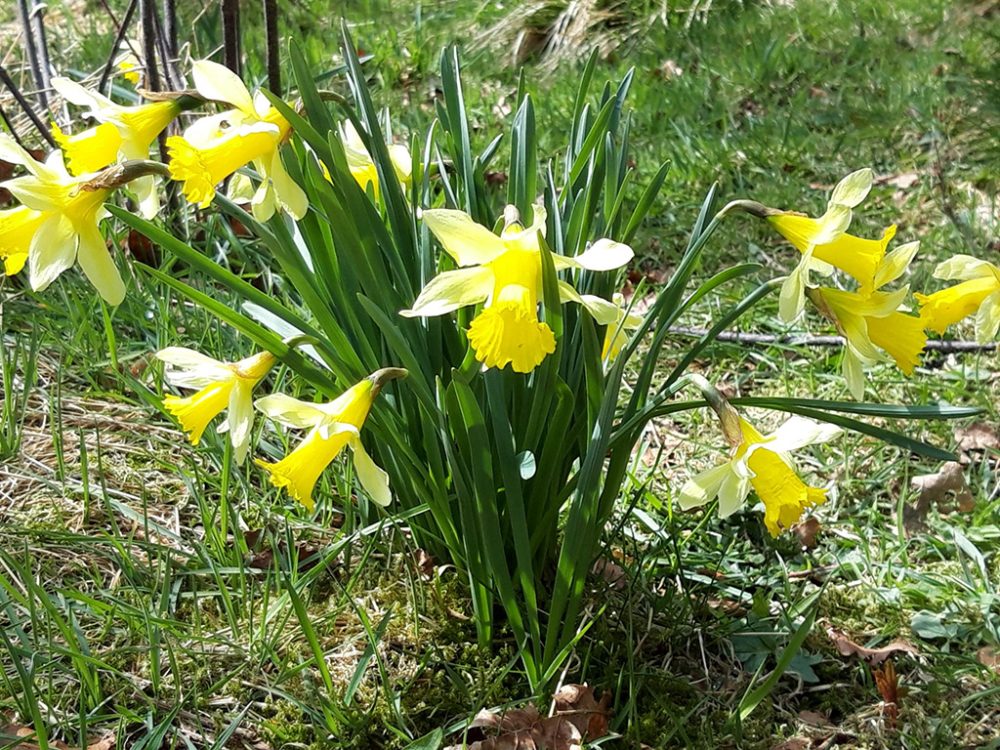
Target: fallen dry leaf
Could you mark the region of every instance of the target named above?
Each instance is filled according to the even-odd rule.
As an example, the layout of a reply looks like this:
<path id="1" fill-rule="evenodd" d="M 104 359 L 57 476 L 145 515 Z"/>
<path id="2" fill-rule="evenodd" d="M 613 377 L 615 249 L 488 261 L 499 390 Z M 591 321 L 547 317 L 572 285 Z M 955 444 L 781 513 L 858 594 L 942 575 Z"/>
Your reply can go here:
<path id="1" fill-rule="evenodd" d="M 803 710 L 798 715 L 798 719 L 803 723 L 809 726 L 823 728 L 827 728 L 835 726 L 826 715 L 813 711 Z"/>
<path id="2" fill-rule="evenodd" d="M 958 449 L 964 452 L 972 451 L 1000 450 L 1000 435 L 994 427 L 983 422 L 977 422 L 965 427 L 959 428 L 954 431 Z"/>
<path id="3" fill-rule="evenodd" d="M 425 550 L 421 549 L 417 549 L 413 555 L 413 560 L 418 573 L 422 579 L 429 580 L 433 577 L 435 570 L 435 561 L 432 555 Z"/>
<path id="4" fill-rule="evenodd" d="M 601 578 L 612 588 L 616 590 L 624 589 L 627 585 L 627 578 L 625 570 L 614 561 L 604 558 L 598 558 L 594 563 L 591 569 L 592 574 Z"/>
<path id="5" fill-rule="evenodd" d="M 883 176 L 875 179 L 875 184 L 885 184 L 903 190 L 908 189 L 918 182 L 920 178 L 919 174 L 915 172 L 907 172 L 899 174 Z"/>
<path id="6" fill-rule="evenodd" d="M 817 541 L 817 537 L 822 529 L 820 522 L 816 517 L 810 516 L 800 523 L 793 525 L 791 530 L 797 537 L 802 547 L 809 549 L 815 548 Z"/>
<path id="7" fill-rule="evenodd" d="M 880 648 L 868 648 L 860 645 L 851 640 L 846 634 L 832 627 L 827 627 L 827 633 L 842 656 L 858 656 L 865 660 L 871 667 L 876 667 L 892 655 L 896 653 L 905 653 L 915 656 L 919 656 L 919 651 L 914 645 L 901 639 L 897 639 Z"/>
<path id="8" fill-rule="evenodd" d="M 812 740 L 801 737 L 794 737 L 772 746 L 771 750 L 808 750 L 812 745 Z"/>
<path id="9" fill-rule="evenodd" d="M 39 750 L 34 729 L 23 725 L 15 724 L 0 726 L 0 746 L 6 750 Z M 116 739 L 115 735 L 110 733 L 87 745 L 86 750 L 110 750 L 115 747 Z M 63 741 L 48 739 L 48 747 L 54 750 L 71 750 L 70 746 Z"/>
<path id="10" fill-rule="evenodd" d="M 598 739 L 608 733 L 610 694 L 606 693 L 600 700 L 595 699 L 592 687 L 585 685 L 564 685 L 554 696 L 554 714 L 543 718 L 534 706 L 500 712 L 481 710 L 470 724 L 469 729 L 494 734 L 468 743 L 449 746 L 446 750 L 543 750 L 580 750 L 585 740 Z"/>
<path id="11" fill-rule="evenodd" d="M 996 647 L 987 646 L 980 649 L 977 653 L 977 660 L 983 665 L 996 671 L 1000 671 L 1000 652 Z"/>
<path id="12" fill-rule="evenodd" d="M 911 533 L 921 528 L 932 505 L 940 505 L 953 493 L 959 510 L 968 513 L 974 506 L 974 498 L 966 482 L 961 464 L 947 461 L 937 473 L 917 476 L 911 479 L 911 487 L 919 493 L 913 506 L 904 506 L 904 527 Z"/>

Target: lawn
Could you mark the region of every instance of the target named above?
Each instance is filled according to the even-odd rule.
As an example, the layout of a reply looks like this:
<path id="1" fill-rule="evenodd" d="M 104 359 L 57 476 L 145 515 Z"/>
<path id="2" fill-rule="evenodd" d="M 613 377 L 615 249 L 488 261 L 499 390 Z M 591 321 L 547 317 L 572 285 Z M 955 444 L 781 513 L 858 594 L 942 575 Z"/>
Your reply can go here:
<path id="1" fill-rule="evenodd" d="M 867 420 L 954 452 L 957 466 L 853 432 L 801 455 L 800 465 L 832 486 L 828 499 L 790 532 L 772 539 L 753 506 L 722 521 L 711 511 L 681 512 L 676 499 L 685 480 L 724 456 L 715 421 L 707 409 L 657 417 L 643 431 L 584 587 L 581 635 L 546 690 L 531 690 L 512 626 L 502 618 L 485 646 L 465 576 L 421 542 L 421 511 L 357 503 L 349 461 L 327 473 L 313 514 L 267 484 L 253 463 L 236 466 L 226 437 L 210 431 L 192 447 L 160 401 L 166 385 L 153 351 L 182 344 L 230 361 L 248 353 L 242 334 L 156 276 L 130 269 L 128 297 L 117 308 L 101 303 L 81 274 L 72 269 L 44 292 L 33 292 L 21 276 L 0 277 L 3 397 L 0 428 L 0 747 L 183 748 L 438 748 L 478 739 L 468 726 L 480 710 L 522 719 L 531 706 L 546 714 L 558 689 L 586 683 L 602 702 L 570 704 L 608 725 L 592 748 L 1000 748 L 1000 364 L 996 347 L 927 351 L 912 377 L 885 363 L 869 369 L 869 401 L 978 407 L 983 413 L 960 421 Z M 818 216 L 839 178 L 867 166 L 877 178 L 850 231 L 868 237 L 897 224 L 897 242 L 921 241 L 919 259 L 905 282 L 934 289 L 933 265 L 959 252 L 996 263 L 1000 253 L 1000 7 L 994 2 L 905 0 L 619 3 L 345 2 L 280 2 L 280 34 L 297 41 L 330 96 L 350 96 L 336 39 L 346 16 L 376 105 L 388 109 L 396 139 L 420 148 L 443 100 L 442 48 L 459 44 L 472 147 L 477 153 L 514 123 L 522 90 L 534 101 L 539 162 L 561 168 L 581 77 L 596 46 L 593 92 L 633 76 L 625 110 L 634 172 L 623 194 L 630 211 L 663 164 L 669 165 L 661 190 L 633 239 L 629 286 L 655 294 L 677 271 L 706 193 L 717 184 L 721 202 L 742 198 Z M 840 368 L 843 348 L 815 338 L 837 333 L 816 314 L 784 324 L 772 294 L 729 329 L 772 338 L 715 341 L 692 364 L 729 398 L 850 399 Z M 736 263 L 763 267 L 693 304 L 655 359 L 656 383 L 667 377 L 705 329 L 763 280 L 788 273 L 798 256 L 765 222 L 731 213 L 697 262 L 700 281 Z M 166 225 L 201 253 L 288 305 L 299 305 L 294 288 L 271 276 L 271 248 L 216 212 L 180 212 Z M 100 70 L 111 53 L 111 23 L 103 2 L 50 2 L 46 25 L 51 59 L 60 72 L 82 78 Z M 150 266 L 183 279 L 196 278 L 193 264 L 115 220 L 108 223 L 120 268 Z M 222 41 L 219 7 L 180 4 L 184 62 L 217 54 Z M 261 11 L 256 3 L 243 14 L 244 80 L 266 83 Z M 32 91 L 13 7 L 0 9 L 4 64 L 22 90 Z M 490 205 L 500 205 L 516 172 L 506 139 L 483 175 Z M 26 144 L 45 145 L 4 88 L 0 105 Z M 306 397 L 291 368 L 274 372 L 274 388 Z M 224 305 L 237 310 L 240 300 L 222 285 L 203 287 Z M 641 375 L 642 356 L 626 370 L 623 403 Z M 278 433 L 259 431 L 270 454 L 286 447 Z M 772 411 L 749 409 L 763 428 L 778 425 Z M 969 318 L 947 338 L 973 340 Z M 107 0 L 117 19 L 128 3 Z"/>

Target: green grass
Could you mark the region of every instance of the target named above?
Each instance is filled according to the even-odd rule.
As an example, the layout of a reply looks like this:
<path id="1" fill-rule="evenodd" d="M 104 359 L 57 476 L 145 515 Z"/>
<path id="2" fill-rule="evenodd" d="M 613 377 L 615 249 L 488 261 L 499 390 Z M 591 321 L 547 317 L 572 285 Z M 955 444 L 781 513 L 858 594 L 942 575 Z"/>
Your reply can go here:
<path id="1" fill-rule="evenodd" d="M 111 316 L 111 337 L 91 291 L 72 270 L 43 295 L 30 294 L 18 280 L 3 280 L 3 418 L 0 433 L 0 721 L 35 726 L 75 746 L 112 731 L 120 747 L 401 747 L 438 727 L 457 734 L 477 710 L 548 698 L 528 694 L 508 632 L 489 653 L 477 648 L 469 603 L 453 570 L 423 576 L 401 517 L 364 526 L 353 512 L 345 477 L 328 472 L 325 510 L 315 522 L 261 483 L 254 468 L 228 468 L 218 436 L 190 449 L 158 406 L 159 383 L 148 352 L 176 342 L 235 358 L 245 350 L 235 333 L 139 274 L 136 291 Z M 1000 490 L 997 451 L 969 452 L 965 472 L 976 503 L 970 512 L 934 506 L 922 531 L 906 534 L 900 511 L 914 500 L 909 478 L 940 466 L 853 435 L 817 450 L 812 468 L 837 489 L 816 515 L 823 527 L 816 547 L 804 551 L 791 535 L 772 542 L 753 511 L 728 520 L 677 511 L 670 497 L 691 470 L 718 460 L 720 443 L 708 418 L 696 413 L 682 421 L 658 420 L 645 438 L 615 524 L 606 535 L 606 556 L 624 569 L 624 585 L 590 580 L 592 626 L 572 659 L 564 681 L 586 681 L 612 694 L 614 747 L 771 748 L 788 737 L 844 735 L 861 747 L 997 747 L 1000 740 L 1000 681 L 976 657 L 982 647 L 1000 647 Z M 932 263 L 957 251 L 995 257 L 997 184 L 996 40 L 974 4 L 926 1 L 825 3 L 808 0 L 789 4 L 722 3 L 687 29 L 678 13 L 625 45 L 598 72 L 612 80 L 634 65 L 632 137 L 638 148 L 636 190 L 667 160 L 671 166 L 657 218 L 638 237 L 639 267 L 671 269 L 705 190 L 717 179 L 726 198 L 747 197 L 816 214 L 824 207 L 824 189 L 853 168 L 871 165 L 880 176 L 917 175 L 910 187 L 878 186 L 854 227 L 866 235 L 896 221 L 900 240 L 921 239 L 923 259 L 911 278 L 916 288 L 928 283 Z M 432 117 L 438 48 L 496 20 L 503 11 L 469 3 L 393 4 L 366 2 L 345 5 L 377 83 L 377 103 L 389 106 L 400 132 L 424 129 Z M 717 344 L 699 362 L 705 375 L 744 396 L 845 397 L 837 350 Z M 994 430 L 1000 420 L 997 353 L 928 357 L 912 380 L 885 366 L 871 373 L 874 392 L 883 401 L 977 404 Z M 508 121 L 518 75 L 486 48 L 464 56 L 468 95 L 480 148 Z M 858 658 L 840 656 L 825 631 L 834 626 L 868 647 L 906 638 L 921 655 L 894 659 L 904 694 L 895 728 L 885 719 L 871 672 Z M 734 262 L 757 261 L 779 274 L 793 254 L 763 227 L 733 216 L 713 241 L 702 275 Z M 107 56 L 106 25 L 99 12 L 73 13 L 53 2 L 53 57 L 72 69 L 94 70 Z M 579 68 L 568 64 L 546 75 L 528 69 L 545 154 L 561 141 Z M 821 586 L 815 623 L 784 675 L 741 723 L 740 708 L 778 663 Z M 286 13 L 284 27 L 318 53 L 334 37 L 335 17 L 310 15 L 319 3 L 300 3 Z M 191 23 L 196 56 L 219 44 L 217 18 L 210 12 Z M 740 330 L 784 332 L 769 301 L 737 325 Z M 953 424 L 911 423 L 911 434 L 951 446 Z M 240 270 L 266 266 L 261 249 L 250 246 L 229 259 Z M 214 218 L 206 226 L 205 247 L 228 248 L 226 227 Z M 837 729 L 807 728 L 804 711 L 822 712 Z M 719 309 L 704 303 L 685 322 L 705 326 Z M 680 337 L 662 362 L 666 373 L 686 349 Z M 659 70 L 668 58 L 684 72 L 667 80 Z M 812 317 L 794 328 L 829 333 Z M 263 62 L 249 58 L 250 75 L 259 77 Z"/>

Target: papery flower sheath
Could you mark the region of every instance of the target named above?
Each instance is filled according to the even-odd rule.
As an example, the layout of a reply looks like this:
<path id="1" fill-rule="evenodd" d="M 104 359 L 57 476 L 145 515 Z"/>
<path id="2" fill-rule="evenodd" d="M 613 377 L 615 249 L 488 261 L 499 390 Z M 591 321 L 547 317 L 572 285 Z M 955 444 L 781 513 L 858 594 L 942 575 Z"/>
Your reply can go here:
<path id="1" fill-rule="evenodd" d="M 176 417 L 193 445 L 198 445 L 207 426 L 215 417 L 228 409 L 226 420 L 217 428 L 220 433 L 228 432 L 237 463 L 242 463 L 249 450 L 253 422 L 252 391 L 271 369 L 277 358 L 269 352 L 261 352 L 236 362 L 221 362 L 191 349 L 180 347 L 168 347 L 156 353 L 156 357 L 166 364 L 164 379 L 175 387 L 198 390 L 193 395 L 185 397 L 166 395 L 163 400 L 164 408 Z"/>
<path id="2" fill-rule="evenodd" d="M 920 317 L 899 311 L 908 293 L 908 286 L 888 293 L 879 290 L 883 285 L 895 280 L 905 271 L 919 248 L 919 242 L 911 242 L 901 246 L 886 257 L 876 273 L 875 290 L 865 293 L 826 288 L 811 289 L 808 293 L 822 313 L 831 320 L 847 341 L 842 360 L 843 374 L 853 397 L 859 400 L 863 398 L 865 387 L 864 368 L 878 362 L 891 358 L 906 375 L 912 375 L 927 341 L 924 331 L 925 325 Z"/>
<path id="3" fill-rule="evenodd" d="M 124 106 L 117 104 L 98 92 L 90 90 L 66 77 L 52 78 L 52 85 L 61 95 L 74 104 L 89 108 L 86 114 L 101 124 L 77 135 L 67 136 L 53 123 L 53 136 L 65 154 L 70 171 L 75 174 L 95 171 L 116 162 L 120 158 L 128 160 L 144 160 L 149 157 L 150 147 L 160 134 L 180 113 L 182 107 L 175 101 L 161 101 L 132 106 Z M 156 177 L 147 175 L 134 180 L 130 185 L 138 199 L 141 213 L 147 218 L 155 216 L 160 208 Z"/>
<path id="4" fill-rule="evenodd" d="M 950 326 L 970 315 L 976 314 L 975 333 L 978 342 L 984 344 L 996 337 L 1000 326 L 1000 266 L 967 255 L 956 255 L 938 265 L 933 273 L 936 278 L 947 280 L 958 280 L 960 283 L 933 293 L 915 295 L 921 307 L 920 314 L 926 328 L 941 334 Z"/>
<path id="5" fill-rule="evenodd" d="M 827 490 L 806 485 L 798 475 L 788 454 L 810 445 L 828 441 L 841 432 L 840 428 L 793 416 L 771 434 L 763 435 L 746 420 L 739 417 L 740 442 L 734 446 L 731 457 L 726 463 L 703 472 L 689 479 L 682 488 L 678 497 L 678 505 L 685 510 L 704 505 L 719 497 L 719 517 L 726 518 L 742 508 L 752 489 L 765 505 L 765 525 L 773 537 L 797 523 L 805 509 L 824 503 Z"/>
<path id="6" fill-rule="evenodd" d="M 539 319 L 538 308 L 542 290 L 542 268 L 538 233 L 545 230 L 546 213 L 542 205 L 535 205 L 533 224 L 526 228 L 516 221 L 509 222 L 499 237 L 461 211 L 446 209 L 425 210 L 422 215 L 427 226 L 460 268 L 441 273 L 426 285 L 411 308 L 400 312 L 406 317 L 422 317 L 443 315 L 463 307 L 485 303 L 483 309 L 473 320 L 468 331 L 468 339 L 477 359 L 487 367 L 502 369 L 509 364 L 516 373 L 530 372 L 555 350 L 555 337 L 550 327 Z M 580 255 L 573 257 L 552 255 L 556 270 L 574 268 L 595 271 L 608 271 L 620 268 L 630 261 L 634 254 L 629 246 L 607 239 L 599 239 Z M 619 307 L 610 301 L 591 295 L 582 295 L 566 281 L 559 281 L 561 302 L 573 301 L 582 304 L 600 325 L 611 325 L 618 320 Z"/>
<path id="7" fill-rule="evenodd" d="M 376 397 L 387 380 L 406 376 L 406 371 L 394 367 L 376 372 L 353 386 L 332 402 L 321 404 L 302 401 L 280 393 L 264 397 L 255 402 L 256 408 L 273 420 L 292 428 L 309 430 L 305 437 L 292 452 L 276 463 L 257 460 L 257 464 L 267 471 L 273 486 L 286 489 L 291 496 L 311 511 L 315 508 L 313 490 L 321 474 L 346 446 L 351 448 L 355 472 L 361 485 L 375 503 L 386 507 L 391 500 L 388 476 L 371 458 L 361 442 L 360 433 Z"/>
<path id="8" fill-rule="evenodd" d="M 170 176 L 183 184 L 183 192 L 188 201 L 204 208 L 214 199 L 216 186 L 239 168 L 252 163 L 262 181 L 251 201 L 252 212 L 259 221 L 267 221 L 280 206 L 296 219 L 303 218 L 308 208 L 308 200 L 303 190 L 292 180 L 281 161 L 280 147 L 290 134 L 291 126 L 262 93 L 252 96 L 241 80 L 227 67 L 205 60 L 193 63 L 193 76 L 197 91 L 205 98 L 230 104 L 234 109 L 195 121 L 182 135 L 167 138 Z"/>
<path id="9" fill-rule="evenodd" d="M 798 317 L 804 306 L 805 288 L 810 285 L 810 272 L 829 275 L 835 266 L 858 280 L 862 292 L 871 290 L 874 282 L 874 274 L 896 229 L 894 225 L 885 230 L 880 240 L 868 240 L 846 234 L 853 216 L 853 209 L 864 200 L 872 187 L 873 175 L 871 169 L 862 169 L 848 175 L 835 188 L 829 200 L 826 211 L 819 219 L 788 211 L 770 211 L 767 216 L 769 223 L 802 254 L 800 261 L 782 285 L 779 298 L 779 313 L 783 320 L 790 321 Z"/>
<path id="10" fill-rule="evenodd" d="M 67 172 L 61 151 L 54 151 L 44 163 L 37 161 L 8 135 L 0 133 L 0 158 L 26 168 L 29 173 L 1 183 L 24 207 L 4 212 L 0 221 L 5 231 L 0 236 L 0 253 L 16 270 L 26 254 L 31 286 L 36 291 L 44 290 L 64 271 L 78 261 L 84 274 L 108 303 L 116 305 L 124 299 L 125 287 L 99 228 L 100 221 L 107 215 L 104 204 L 111 193 L 110 189 L 92 189 L 88 183 L 95 175 L 72 176 Z"/>

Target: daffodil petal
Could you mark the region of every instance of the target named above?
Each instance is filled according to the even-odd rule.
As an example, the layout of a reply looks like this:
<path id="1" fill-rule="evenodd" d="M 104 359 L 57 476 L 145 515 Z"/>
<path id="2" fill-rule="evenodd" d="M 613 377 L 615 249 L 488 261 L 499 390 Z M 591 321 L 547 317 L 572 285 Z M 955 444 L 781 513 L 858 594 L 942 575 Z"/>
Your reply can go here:
<path id="1" fill-rule="evenodd" d="M 817 221 L 816 233 L 810 238 L 813 245 L 823 245 L 831 243 L 846 232 L 850 225 L 853 215 L 851 209 L 841 204 L 833 204 L 827 210 Z"/>
<path id="2" fill-rule="evenodd" d="M 305 216 L 308 209 L 309 201 L 303 189 L 290 177 L 283 164 L 280 153 L 280 149 L 276 148 L 270 160 L 270 167 L 267 174 L 273 184 L 277 199 L 293 219 L 300 220 Z"/>
<path id="3" fill-rule="evenodd" d="M 689 479 L 682 487 L 677 497 L 678 506 L 683 510 L 687 510 L 705 505 L 710 502 L 718 495 L 721 485 L 730 472 L 728 463 L 704 471 Z"/>
<path id="4" fill-rule="evenodd" d="M 975 327 L 976 339 L 981 344 L 989 343 L 995 338 L 1000 328 L 1000 291 L 996 291 L 986 298 L 980 306 L 977 312 Z"/>
<path id="5" fill-rule="evenodd" d="M 232 71 L 223 65 L 207 60 L 197 60 L 192 63 L 192 76 L 197 90 L 205 98 L 230 104 L 250 116 L 257 117 L 253 99 L 246 86 L 240 78 Z"/>
<path id="6" fill-rule="evenodd" d="M 108 98 L 96 91 L 91 90 L 72 80 L 64 77 L 56 77 L 51 79 L 52 86 L 63 98 L 76 105 L 90 108 L 89 115 L 95 117 L 100 111 L 111 112 L 116 112 L 123 109 Z"/>
<path id="7" fill-rule="evenodd" d="M 842 356 L 842 372 L 849 390 L 853 398 L 859 401 L 863 400 L 865 389 L 865 380 L 862 362 L 853 348 L 849 346 L 844 349 Z"/>
<path id="8" fill-rule="evenodd" d="M 429 209 L 422 212 L 423 221 L 448 253 L 461 266 L 481 265 L 490 262 L 506 251 L 504 241 L 485 227 L 473 221 L 469 215 L 461 211 L 449 209 Z"/>
<path id="9" fill-rule="evenodd" d="M 792 322 L 801 314 L 805 303 L 805 289 L 809 267 L 809 261 L 810 257 L 807 253 L 796 267 L 785 279 L 780 289 L 779 296 L 779 317 L 785 322 Z"/>
<path id="10" fill-rule="evenodd" d="M 556 270 L 561 270 L 567 268 L 581 268 L 593 271 L 609 271 L 623 267 L 634 258 L 634 252 L 630 246 L 605 238 L 601 238 L 595 242 L 582 253 L 576 256 L 570 257 L 553 254 L 553 259 Z"/>
<path id="11" fill-rule="evenodd" d="M 55 215 L 45 221 L 41 224 L 32 240 L 28 255 L 29 274 L 32 290 L 41 291 L 47 288 L 63 271 L 72 266 L 76 258 L 77 246 L 77 238 L 71 223 L 65 216 Z"/>
<path id="12" fill-rule="evenodd" d="M 843 431 L 835 425 L 817 422 L 800 416 L 793 416 L 787 420 L 773 433 L 768 437 L 764 448 L 776 453 L 789 453 L 809 445 L 826 442 L 837 436 Z"/>
<path id="13" fill-rule="evenodd" d="M 25 167 L 32 175 L 42 179 L 57 179 L 57 173 L 45 163 L 40 162 L 35 159 L 9 135 L 5 133 L 0 133 L 0 158 L 13 164 Z M 8 187 L 13 180 L 8 180 L 3 186 Z"/>
<path id="14" fill-rule="evenodd" d="M 574 302 L 580 304 L 588 311 L 598 324 L 607 326 L 617 323 L 619 316 L 620 308 L 612 302 L 594 295 L 581 295 L 576 289 L 566 282 L 560 280 L 558 284 L 561 302 Z"/>
<path id="15" fill-rule="evenodd" d="M 873 171 L 869 168 L 864 168 L 851 173 L 843 178 L 833 190 L 829 202 L 831 206 L 836 205 L 853 208 L 860 204 L 867 196 L 872 188 L 874 177 Z"/>
<path id="16" fill-rule="evenodd" d="M 898 279 L 906 270 L 919 250 L 920 241 L 913 241 L 902 245 L 886 255 L 876 269 L 874 280 L 874 288 L 878 289 Z"/>
<path id="17" fill-rule="evenodd" d="M 254 416 L 252 400 L 252 383 L 238 378 L 230 394 L 227 417 L 231 443 L 234 449 L 234 457 L 237 464 L 242 464 L 249 451 Z"/>
<path id="18" fill-rule="evenodd" d="M 969 255 L 958 254 L 937 265 L 933 274 L 935 278 L 946 280 L 968 280 L 993 276 L 1000 280 L 1000 268 L 986 261 L 981 260 Z"/>
<path id="19" fill-rule="evenodd" d="M 328 420 L 328 414 L 317 404 L 296 399 L 282 393 L 276 393 L 257 399 L 254 403 L 254 407 L 271 419 L 287 426 L 301 429 L 312 428 Z"/>
<path id="20" fill-rule="evenodd" d="M 392 497 L 387 473 L 377 465 L 366 451 L 360 439 L 354 439 L 351 443 L 354 467 L 359 481 L 361 485 L 375 503 L 384 507 L 390 504 Z"/>
<path id="21" fill-rule="evenodd" d="M 121 277 L 97 224 L 79 228 L 79 246 L 77 259 L 83 272 L 105 301 L 112 305 L 118 305 L 124 300 L 126 289 Z"/>
<path id="22" fill-rule="evenodd" d="M 400 312 L 403 317 L 431 317 L 446 314 L 460 308 L 481 303 L 491 294 L 493 282 L 493 272 L 487 267 L 473 267 L 444 272 L 433 278 L 423 289 L 411 308 Z"/>
<path id="23" fill-rule="evenodd" d="M 724 519 L 739 511 L 743 506 L 751 488 L 749 476 L 744 477 L 733 471 L 732 462 L 729 466 L 730 470 L 724 478 L 720 486 L 718 495 L 719 499 L 719 517 Z"/>
<path id="24" fill-rule="evenodd" d="M 183 347 L 168 347 L 156 352 L 155 357 L 166 364 L 164 378 L 169 384 L 179 387 L 197 389 L 205 388 L 210 384 L 232 377 L 232 371 L 225 363 L 218 361 L 192 349 Z"/>

